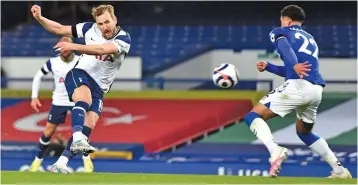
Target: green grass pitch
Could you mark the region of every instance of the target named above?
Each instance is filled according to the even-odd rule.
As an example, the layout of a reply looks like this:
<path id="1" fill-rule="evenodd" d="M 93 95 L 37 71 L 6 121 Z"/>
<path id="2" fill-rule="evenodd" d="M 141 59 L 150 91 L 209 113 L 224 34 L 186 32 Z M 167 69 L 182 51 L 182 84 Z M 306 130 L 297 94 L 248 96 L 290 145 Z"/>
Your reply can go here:
<path id="1" fill-rule="evenodd" d="M 149 185 L 160 184 L 171 185 L 178 184 L 176 185 L 203 184 L 218 184 L 222 185 L 227 184 L 357 184 L 357 179 L 333 179 L 319 178 L 279 177 L 275 178 L 261 177 L 220 176 L 208 175 L 177 175 L 155 174 L 135 174 L 113 173 L 83 173 L 61 174 L 54 174 L 47 172 L 39 172 L 35 173 L 31 172 L 23 172 L 1 171 L 1 184 L 74 184 L 85 184 L 89 185 L 94 184 L 122 184 L 135 185 L 133 184 Z"/>

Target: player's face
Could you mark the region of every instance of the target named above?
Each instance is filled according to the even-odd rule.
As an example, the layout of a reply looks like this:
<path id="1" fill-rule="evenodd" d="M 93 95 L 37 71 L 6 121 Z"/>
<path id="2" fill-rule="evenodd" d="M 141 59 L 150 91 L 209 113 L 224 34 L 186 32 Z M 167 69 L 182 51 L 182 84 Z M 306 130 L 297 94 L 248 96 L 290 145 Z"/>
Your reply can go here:
<path id="1" fill-rule="evenodd" d="M 73 51 L 65 50 L 67 51 L 61 51 L 61 56 L 66 59 L 70 57 L 72 55 Z"/>
<path id="2" fill-rule="evenodd" d="M 285 27 L 290 26 L 290 25 L 292 21 L 289 17 L 283 16 L 285 17 L 281 17 L 280 19 L 281 21 L 281 27 Z"/>
<path id="3" fill-rule="evenodd" d="M 114 34 L 116 30 L 116 27 L 117 21 L 116 17 L 112 17 L 110 13 L 106 11 L 101 15 L 97 17 L 96 18 L 96 22 L 102 33 L 104 37 L 108 39 L 109 38 L 113 37 Z"/>

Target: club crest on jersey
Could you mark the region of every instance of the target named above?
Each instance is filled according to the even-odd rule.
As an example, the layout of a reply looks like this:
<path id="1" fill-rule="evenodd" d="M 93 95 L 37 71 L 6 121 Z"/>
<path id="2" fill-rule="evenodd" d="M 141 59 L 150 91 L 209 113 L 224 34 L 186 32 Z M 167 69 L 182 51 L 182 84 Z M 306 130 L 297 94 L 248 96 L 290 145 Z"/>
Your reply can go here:
<path id="1" fill-rule="evenodd" d="M 113 62 L 113 58 L 112 55 L 108 54 L 109 55 L 95 55 L 95 58 L 98 60 L 100 60 L 104 62 L 109 61 L 109 62 Z"/>

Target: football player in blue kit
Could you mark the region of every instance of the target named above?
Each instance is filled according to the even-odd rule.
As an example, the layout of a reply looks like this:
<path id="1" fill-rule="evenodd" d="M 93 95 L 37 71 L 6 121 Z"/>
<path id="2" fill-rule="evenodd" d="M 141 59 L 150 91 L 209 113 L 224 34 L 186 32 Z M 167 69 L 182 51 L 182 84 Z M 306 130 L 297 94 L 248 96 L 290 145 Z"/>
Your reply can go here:
<path id="1" fill-rule="evenodd" d="M 313 36 L 301 28 L 302 24 L 305 18 L 305 14 L 302 8 L 296 5 L 290 5 L 283 8 L 281 12 L 281 27 L 276 28 L 270 32 L 269 38 L 274 46 L 277 50 L 284 64 L 283 66 L 277 66 L 266 61 L 258 61 L 257 68 L 260 72 L 267 71 L 285 78 L 285 82 L 280 86 L 269 93 L 264 97 L 260 101 L 249 113 L 245 115 L 245 120 L 250 129 L 267 148 L 270 154 L 270 159 L 271 167 L 269 173 L 269 177 L 276 177 L 280 171 L 282 162 L 287 158 L 287 148 L 281 147 L 275 142 L 270 129 L 265 121 L 270 118 L 278 116 L 283 117 L 294 110 L 296 111 L 296 132 L 298 137 L 315 152 L 321 156 L 332 168 L 333 170 L 329 178 L 352 178 L 350 172 L 344 168 L 332 151 L 325 140 L 312 132 L 317 114 L 317 109 L 322 99 L 322 93 L 325 86 L 325 82 L 319 71 L 319 58 L 318 60 L 319 48 Z"/>

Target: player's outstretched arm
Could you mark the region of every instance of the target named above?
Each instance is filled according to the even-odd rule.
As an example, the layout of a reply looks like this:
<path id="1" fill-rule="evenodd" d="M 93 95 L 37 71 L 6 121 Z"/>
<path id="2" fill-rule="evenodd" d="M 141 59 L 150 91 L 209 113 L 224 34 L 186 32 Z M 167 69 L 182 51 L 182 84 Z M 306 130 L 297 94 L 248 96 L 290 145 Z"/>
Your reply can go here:
<path id="1" fill-rule="evenodd" d="M 257 67 L 260 72 L 262 72 L 266 70 L 267 71 L 271 73 L 275 74 L 279 76 L 284 77 L 286 76 L 286 70 L 284 66 L 278 66 L 270 63 L 266 61 L 260 61 L 258 62 L 257 63 Z"/>
<path id="2" fill-rule="evenodd" d="M 54 34 L 62 36 L 71 37 L 72 37 L 72 31 L 71 26 L 66 26 L 54 21 L 50 20 L 46 18 L 41 15 L 41 7 L 37 5 L 33 5 L 31 9 L 33 16 L 46 30 Z"/>
<path id="3" fill-rule="evenodd" d="M 84 54 L 93 55 L 99 55 L 114 54 L 120 52 L 117 47 L 113 43 L 109 43 L 93 45 L 85 45 L 72 43 L 64 42 L 60 42 L 54 46 L 54 48 L 56 51 L 60 51 L 67 50 L 77 51 Z"/>
<path id="4" fill-rule="evenodd" d="M 54 46 L 55 51 L 67 50 L 71 50 L 78 51 L 81 53 L 91 55 L 101 55 L 121 53 L 123 52 L 128 53 L 129 51 L 131 40 L 129 35 L 125 35 L 121 35 L 117 36 L 117 38 L 112 41 L 108 43 L 101 44 L 87 45 L 78 44 L 66 42 L 60 42 Z"/>
<path id="5" fill-rule="evenodd" d="M 74 50 L 84 54 L 93 55 L 98 55 L 115 54 L 120 52 L 117 47 L 113 43 L 109 43 L 93 45 L 86 45 L 70 43 L 71 44 L 63 43 L 59 43 L 53 48 L 57 51 L 64 50 L 62 49 L 69 50 Z"/>

